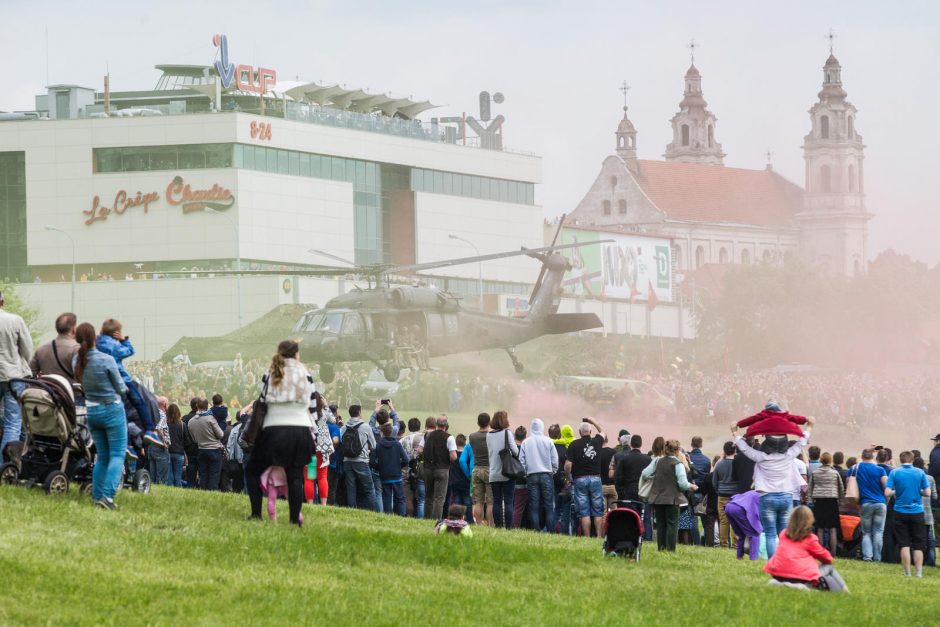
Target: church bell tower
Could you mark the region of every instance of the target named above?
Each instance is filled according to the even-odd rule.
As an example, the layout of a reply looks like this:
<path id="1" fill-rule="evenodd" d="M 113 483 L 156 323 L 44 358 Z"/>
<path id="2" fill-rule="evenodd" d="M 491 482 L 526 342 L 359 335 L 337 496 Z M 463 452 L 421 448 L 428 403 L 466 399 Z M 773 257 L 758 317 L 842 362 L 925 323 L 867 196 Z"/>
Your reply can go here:
<path id="1" fill-rule="evenodd" d="M 864 274 L 867 266 L 867 222 L 872 216 L 867 212 L 864 202 L 863 141 L 856 128 L 856 108 L 849 102 L 841 80 L 841 65 L 830 49 L 830 54 L 823 68 L 823 85 L 816 102 L 810 110 L 811 132 L 805 136 L 803 145 L 805 164 L 805 199 L 803 211 L 797 215 L 800 231 L 801 254 L 805 261 L 831 273 L 853 276 Z"/>
<path id="2" fill-rule="evenodd" d="M 725 155 L 715 137 L 716 117 L 708 109 L 702 90 L 702 77 L 695 65 L 693 55 L 691 64 L 684 78 L 685 85 L 684 96 L 680 104 L 680 109 L 672 119 L 673 141 L 667 145 L 664 156 L 666 160 L 687 163 L 701 163 L 715 165 L 723 165 L 723 159 Z M 691 45 L 694 54 L 695 42 Z"/>

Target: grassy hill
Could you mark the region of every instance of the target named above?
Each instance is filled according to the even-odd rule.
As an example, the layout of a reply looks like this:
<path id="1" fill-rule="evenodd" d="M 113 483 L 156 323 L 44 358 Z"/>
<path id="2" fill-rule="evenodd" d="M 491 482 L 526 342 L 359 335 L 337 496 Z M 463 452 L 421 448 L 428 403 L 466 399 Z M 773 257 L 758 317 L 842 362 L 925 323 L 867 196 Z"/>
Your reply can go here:
<path id="1" fill-rule="evenodd" d="M 565 624 L 766 625 L 790 623 L 817 624 L 876 624 L 889 618 L 897 624 L 932 624 L 936 617 L 936 599 L 940 591 L 940 574 L 929 568 L 924 580 L 902 579 L 899 566 L 848 562 L 838 564 L 853 592 L 847 596 L 767 588 L 760 563 L 737 562 L 731 552 L 681 547 L 677 554 L 659 554 L 648 544 L 640 564 L 600 556 L 600 541 L 478 528 L 472 539 L 432 536 L 431 523 L 342 509 L 305 507 L 306 526 L 299 530 L 286 524 L 286 504 L 282 503 L 277 524 L 246 521 L 247 498 L 156 487 L 151 495 L 119 494 L 117 512 L 100 511 L 75 493 L 58 500 L 35 490 L 4 486 L 0 488 L 0 573 L 0 624 L 251 624 L 386 625 L 419 624 L 531 625 Z"/>

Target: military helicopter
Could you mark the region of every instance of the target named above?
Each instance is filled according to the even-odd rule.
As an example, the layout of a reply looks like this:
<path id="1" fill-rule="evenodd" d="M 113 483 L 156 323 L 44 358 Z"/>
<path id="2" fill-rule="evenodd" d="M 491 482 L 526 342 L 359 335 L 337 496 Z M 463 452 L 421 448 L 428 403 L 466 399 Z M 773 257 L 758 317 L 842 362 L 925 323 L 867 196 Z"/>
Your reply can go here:
<path id="1" fill-rule="evenodd" d="M 228 274 L 323 277 L 354 275 L 368 279 L 367 289 L 358 287 L 327 302 L 323 308 L 307 311 L 294 327 L 293 334 L 302 343 L 304 359 L 320 363 L 319 377 L 325 384 L 335 379 L 335 363 L 367 360 L 376 365 L 388 381 L 398 381 L 402 368 L 429 369 L 428 358 L 488 349 L 504 349 L 519 374 L 524 368 L 515 353 L 515 346 L 544 335 L 569 333 L 601 327 L 602 323 L 595 313 L 558 314 L 563 278 L 572 267 L 560 250 L 607 243 L 613 240 L 556 245 L 563 223 L 562 217 L 551 246 L 410 265 L 373 264 L 357 265 L 327 253 L 318 253 L 344 263 L 349 267 L 334 266 L 305 270 L 232 272 Z M 440 289 L 408 285 L 392 285 L 392 276 L 522 255 L 541 261 L 541 270 L 529 300 L 529 309 L 522 318 L 511 318 L 463 308 L 458 297 Z"/>
<path id="2" fill-rule="evenodd" d="M 611 240 L 561 245 L 555 245 L 563 223 L 562 219 L 551 246 L 410 265 L 374 265 L 292 272 L 298 275 L 330 276 L 356 274 L 370 279 L 368 289 L 358 288 L 329 300 L 323 308 L 306 312 L 294 327 L 294 332 L 302 342 L 305 360 L 320 362 L 319 379 L 328 384 L 334 380 L 336 362 L 365 361 L 375 363 L 388 381 L 397 381 L 403 367 L 428 369 L 428 358 L 488 349 L 504 349 L 519 374 L 525 369 L 515 353 L 515 346 L 544 335 L 561 334 L 601 327 L 602 323 L 595 313 L 558 314 L 563 277 L 572 267 L 560 250 L 605 243 Z M 388 276 L 492 260 L 522 255 L 541 261 L 541 270 L 529 300 L 529 309 L 523 318 L 511 318 L 463 308 L 457 296 L 434 287 L 392 286 Z"/>

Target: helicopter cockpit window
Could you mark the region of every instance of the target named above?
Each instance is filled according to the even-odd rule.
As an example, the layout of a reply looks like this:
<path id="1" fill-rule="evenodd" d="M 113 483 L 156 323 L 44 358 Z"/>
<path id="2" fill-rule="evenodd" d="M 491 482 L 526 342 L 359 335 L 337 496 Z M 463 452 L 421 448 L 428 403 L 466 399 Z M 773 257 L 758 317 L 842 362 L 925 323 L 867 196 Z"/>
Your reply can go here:
<path id="1" fill-rule="evenodd" d="M 340 332 L 343 318 L 343 314 L 326 314 L 322 324 L 319 328 L 321 332 L 338 335 Z"/>
<path id="2" fill-rule="evenodd" d="M 324 316 L 323 314 L 312 314 L 306 319 L 306 323 L 303 329 L 306 332 L 312 332 L 316 331 L 320 327 L 323 322 Z"/>
<path id="3" fill-rule="evenodd" d="M 363 325 L 362 320 L 359 314 L 345 314 L 342 330 L 342 335 L 363 335 Z"/>

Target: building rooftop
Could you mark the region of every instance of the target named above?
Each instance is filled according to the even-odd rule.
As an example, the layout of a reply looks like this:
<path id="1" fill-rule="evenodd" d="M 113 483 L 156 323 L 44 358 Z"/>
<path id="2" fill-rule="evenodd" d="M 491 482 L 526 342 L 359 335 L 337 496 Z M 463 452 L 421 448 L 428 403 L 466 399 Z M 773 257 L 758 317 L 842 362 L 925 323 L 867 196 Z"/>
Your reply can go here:
<path id="1" fill-rule="evenodd" d="M 801 210 L 803 189 L 771 170 L 753 170 L 701 164 L 646 160 L 638 160 L 638 182 L 651 201 L 672 220 L 699 222 L 746 224 L 764 227 L 792 227 L 794 215 Z"/>

